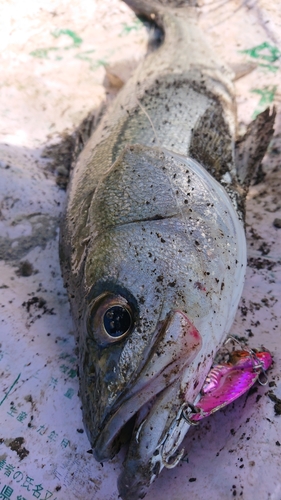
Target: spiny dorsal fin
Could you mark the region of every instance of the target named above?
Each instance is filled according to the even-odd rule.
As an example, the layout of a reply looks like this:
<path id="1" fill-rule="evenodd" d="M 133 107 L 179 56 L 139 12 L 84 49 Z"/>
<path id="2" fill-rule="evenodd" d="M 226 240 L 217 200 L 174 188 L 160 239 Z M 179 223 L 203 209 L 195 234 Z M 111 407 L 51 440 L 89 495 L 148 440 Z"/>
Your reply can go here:
<path id="1" fill-rule="evenodd" d="M 235 146 L 235 161 L 239 182 L 246 188 L 248 188 L 254 174 L 259 167 L 265 154 L 274 131 L 274 123 L 276 114 L 276 110 L 274 107 L 271 115 L 268 107 L 267 109 L 258 115 L 255 120 L 250 123 L 244 136 L 238 139 Z"/>
<path id="2" fill-rule="evenodd" d="M 205 167 L 208 172 L 218 181 L 221 182 L 224 175 L 232 171 L 234 166 L 232 147 L 232 140 L 228 125 L 224 118 L 222 106 L 219 102 L 214 105 L 209 107 L 205 112 L 198 120 L 193 130 L 189 148 L 188 155 L 196 160 Z"/>

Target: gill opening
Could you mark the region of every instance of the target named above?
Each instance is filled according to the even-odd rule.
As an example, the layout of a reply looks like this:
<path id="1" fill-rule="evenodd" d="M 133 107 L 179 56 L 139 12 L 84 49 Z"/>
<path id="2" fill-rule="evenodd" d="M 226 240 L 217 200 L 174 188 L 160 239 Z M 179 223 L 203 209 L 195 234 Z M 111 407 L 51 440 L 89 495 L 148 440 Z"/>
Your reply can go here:
<path id="1" fill-rule="evenodd" d="M 159 137 L 156 131 L 156 129 L 152 120 L 148 112 L 142 104 L 136 94 L 136 100 L 139 106 L 147 118 L 150 124 L 154 134 L 156 144 L 159 150 L 163 151 L 163 149 L 160 143 Z M 185 219 L 184 214 L 182 210 L 182 208 L 179 204 L 177 199 L 175 190 L 170 178 L 167 176 L 174 199 L 178 209 L 183 219 Z"/>
<path id="2" fill-rule="evenodd" d="M 184 212 L 183 208 L 179 202 L 177 196 L 177 190 L 179 189 L 174 186 L 170 176 L 167 176 L 167 177 L 173 197 L 178 210 L 178 212 L 181 216 L 185 226 L 188 226 L 188 221 L 186 212 Z M 164 152 L 164 148 L 161 146 L 158 134 L 157 133 L 153 121 L 148 112 L 142 104 L 137 96 L 138 95 L 135 95 L 138 106 L 139 106 L 147 118 L 150 124 L 154 134 L 156 144 L 158 149 Z M 169 154 L 173 155 L 173 151 L 168 151 Z M 202 258 L 199 253 L 198 258 L 202 259 Z"/>

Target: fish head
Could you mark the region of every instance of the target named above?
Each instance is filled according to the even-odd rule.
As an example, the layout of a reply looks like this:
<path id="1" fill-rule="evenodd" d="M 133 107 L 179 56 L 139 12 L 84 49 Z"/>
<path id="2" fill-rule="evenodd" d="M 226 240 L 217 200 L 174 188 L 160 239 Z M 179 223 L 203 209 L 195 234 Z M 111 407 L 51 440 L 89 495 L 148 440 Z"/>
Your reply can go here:
<path id="1" fill-rule="evenodd" d="M 114 457 L 123 441 L 129 441 L 129 450 L 120 487 L 127 499 L 131 483 L 135 482 L 134 497 L 158 474 L 163 464 L 156 458 L 161 444 L 170 440 L 169 449 L 175 451 L 184 435 L 182 428 L 171 437 L 170 430 L 181 405 L 188 401 L 194 401 L 200 390 L 222 338 L 233 305 L 228 296 L 235 277 L 226 270 L 231 265 L 236 266 L 237 248 L 231 217 L 221 216 L 221 206 L 217 210 L 209 206 L 216 195 L 206 182 L 191 171 L 183 161 L 157 149 L 134 145 L 126 148 L 100 182 L 93 197 L 88 216 L 91 238 L 88 244 L 83 276 L 86 293 L 79 326 L 80 372 L 80 387 L 85 425 L 96 459 L 102 461 Z M 226 237 L 233 240 L 227 257 L 224 246 Z"/>

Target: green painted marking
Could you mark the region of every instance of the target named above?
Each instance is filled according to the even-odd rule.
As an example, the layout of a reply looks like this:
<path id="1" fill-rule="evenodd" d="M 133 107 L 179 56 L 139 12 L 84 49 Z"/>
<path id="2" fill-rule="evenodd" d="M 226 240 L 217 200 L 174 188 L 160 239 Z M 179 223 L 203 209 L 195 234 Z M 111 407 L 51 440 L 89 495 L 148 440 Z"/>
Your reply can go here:
<path id="1" fill-rule="evenodd" d="M 272 87 L 265 87 L 262 89 L 252 89 L 251 92 L 259 94 L 261 96 L 260 100 L 258 104 L 261 106 L 267 105 L 273 102 L 277 87 L 276 85 Z"/>
<path id="2" fill-rule="evenodd" d="M 55 38 L 58 38 L 63 35 L 70 37 L 73 42 L 71 45 L 69 45 L 62 47 L 58 47 L 40 48 L 35 50 L 30 53 L 33 57 L 35 57 L 43 59 L 48 59 L 49 57 L 49 52 L 52 51 L 66 50 L 74 48 L 79 48 L 83 41 L 82 38 L 77 35 L 74 31 L 67 29 L 59 29 L 52 32 L 51 31 L 51 35 Z M 59 55 L 54 59 L 58 60 L 61 60 L 63 56 Z"/>
<path id="3" fill-rule="evenodd" d="M 9 389 L 5 394 L 5 395 L 1 401 L 0 402 L 0 406 L 1 406 L 8 396 L 11 391 L 18 381 L 21 375 L 21 373 L 20 373 L 15 380 Z"/>
<path id="4" fill-rule="evenodd" d="M 89 50 L 87 51 L 86 51 L 79 53 L 75 55 L 75 58 L 82 60 L 84 60 L 92 63 L 92 58 L 87 55 L 90 54 L 91 54 L 97 51 L 93 50 Z"/>
<path id="5" fill-rule="evenodd" d="M 104 59 L 100 59 L 94 62 L 94 63 L 90 65 L 90 70 L 94 71 L 102 66 L 104 66 L 108 64 L 108 63 L 109 62 Z"/>
<path id="6" fill-rule="evenodd" d="M 270 87 L 265 87 L 262 89 L 252 89 L 251 92 L 260 95 L 260 102 L 259 100 L 258 105 L 257 109 L 254 111 L 253 118 L 254 118 L 268 107 L 268 105 L 272 103 L 274 100 L 275 94 L 277 89 L 277 85 Z"/>
<path id="7" fill-rule="evenodd" d="M 123 27 L 123 29 L 120 34 L 119 36 L 127 35 L 133 31 L 138 31 L 143 27 L 143 23 L 140 20 L 136 19 L 136 21 L 132 24 L 122 23 Z"/>
<path id="8" fill-rule="evenodd" d="M 38 58 L 44 59 L 48 59 L 49 53 L 51 51 L 56 51 L 59 49 L 55 47 L 51 47 L 49 48 L 42 48 L 36 49 L 36 50 L 31 52 L 30 55 L 31 55 Z"/>
<path id="9" fill-rule="evenodd" d="M 280 69 L 278 68 L 280 67 L 269 64 L 260 64 L 262 63 L 258 64 L 258 66 L 266 69 L 270 71 L 271 72 L 275 73 Z"/>
<path id="10" fill-rule="evenodd" d="M 70 441 L 68 439 L 64 438 L 63 438 L 61 442 L 61 447 L 64 448 L 65 448 L 70 445 Z"/>
<path id="11" fill-rule="evenodd" d="M 239 52 L 247 54 L 251 57 L 255 59 L 261 59 L 266 61 L 270 63 L 273 63 L 277 61 L 281 57 L 281 53 L 278 47 L 272 45 L 267 42 L 265 42 L 261 44 L 250 49 L 249 49 L 241 51 Z"/>
<path id="12" fill-rule="evenodd" d="M 73 45 L 64 47 L 64 49 L 68 49 L 74 47 L 79 47 L 82 43 L 83 42 L 82 38 L 73 31 L 68 29 L 58 29 L 53 32 L 51 32 L 52 36 L 56 37 L 54 38 L 58 38 L 62 35 L 66 35 L 69 36 L 72 40 L 73 41 Z"/>
<path id="13" fill-rule="evenodd" d="M 73 399 L 72 398 L 75 393 L 74 389 L 70 388 L 69 388 L 64 395 L 66 397 L 69 399 Z"/>

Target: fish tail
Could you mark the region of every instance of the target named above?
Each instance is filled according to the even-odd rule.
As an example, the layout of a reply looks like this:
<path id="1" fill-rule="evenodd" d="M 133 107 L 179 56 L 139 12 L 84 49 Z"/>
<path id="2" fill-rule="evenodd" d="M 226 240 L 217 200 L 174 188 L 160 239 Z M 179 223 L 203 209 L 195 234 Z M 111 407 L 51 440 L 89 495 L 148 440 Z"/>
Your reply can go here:
<path id="1" fill-rule="evenodd" d="M 150 0 L 124 0 L 125 3 L 132 8 L 137 15 L 145 15 L 153 18 L 155 16 L 164 11 L 168 9 L 180 9 L 186 7 L 194 7 L 198 6 L 197 1 L 195 0 Z"/>
<path id="2" fill-rule="evenodd" d="M 192 68 L 211 68 L 222 69 L 222 64 L 207 42 L 203 33 L 199 27 L 198 20 L 198 4 L 197 0 L 123 0 L 137 15 L 146 18 L 151 21 L 159 27 L 163 33 L 161 46 L 165 47 L 166 58 L 170 54 L 173 70 L 177 72 L 175 66 L 181 67 L 179 72 L 185 73 Z M 231 73 L 231 80 L 233 75 L 228 68 L 225 67 L 227 73 Z M 175 53 L 177 60 L 175 62 Z"/>
<path id="3" fill-rule="evenodd" d="M 189 8 L 191 17 L 197 17 L 196 7 L 198 6 L 196 0 L 128 0 L 123 0 L 135 13 L 135 14 L 140 16 L 145 17 L 149 20 L 155 22 L 158 27 L 165 33 L 166 29 L 165 13 L 171 16 L 172 12 L 177 13 L 184 11 Z"/>
<path id="4" fill-rule="evenodd" d="M 151 67 L 156 68 L 159 74 L 170 73 L 183 75 L 193 81 L 198 81 L 198 85 L 203 82 L 206 88 L 203 92 L 209 91 L 224 103 L 224 111 L 230 115 L 229 122 L 233 121 L 234 101 L 233 73 L 223 61 L 217 56 L 209 45 L 198 23 L 198 4 L 196 0 L 122 0 L 139 16 L 147 17 L 161 29 L 163 33 L 161 47 L 158 48 L 159 58 L 155 54 L 153 61 L 147 57 L 147 76 L 151 75 Z M 235 123 L 230 123 L 230 131 L 234 134 Z M 144 65 L 142 71 L 144 75 Z"/>

